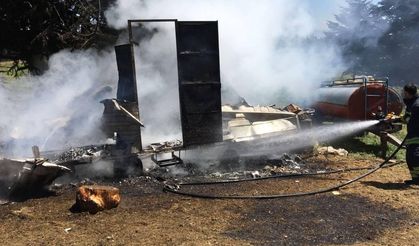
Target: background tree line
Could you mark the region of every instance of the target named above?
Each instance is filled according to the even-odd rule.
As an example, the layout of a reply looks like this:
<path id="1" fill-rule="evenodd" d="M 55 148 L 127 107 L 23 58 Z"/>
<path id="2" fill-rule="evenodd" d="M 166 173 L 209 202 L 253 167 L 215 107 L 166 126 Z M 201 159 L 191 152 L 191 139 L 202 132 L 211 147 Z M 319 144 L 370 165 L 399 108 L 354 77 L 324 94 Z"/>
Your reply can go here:
<path id="1" fill-rule="evenodd" d="M 348 0 L 348 5 L 336 16 L 334 21 L 329 21 L 329 31 L 326 32 L 325 38 L 336 42 L 342 49 L 344 58 L 350 65 L 348 72 L 355 74 L 373 75 L 380 76 L 388 76 L 391 80 L 392 84 L 400 84 L 409 81 L 419 83 L 419 1 L 415 0 L 382 0 L 375 5 L 366 0 Z"/>

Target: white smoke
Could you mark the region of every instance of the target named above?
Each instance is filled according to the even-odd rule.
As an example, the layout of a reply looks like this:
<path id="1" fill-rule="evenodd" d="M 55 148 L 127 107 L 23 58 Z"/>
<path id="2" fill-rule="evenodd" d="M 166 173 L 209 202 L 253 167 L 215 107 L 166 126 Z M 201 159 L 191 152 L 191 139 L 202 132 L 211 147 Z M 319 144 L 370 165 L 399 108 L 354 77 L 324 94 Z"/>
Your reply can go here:
<path id="1" fill-rule="evenodd" d="M 114 86 L 117 76 L 115 59 L 111 52 L 105 52 L 98 53 L 92 50 L 88 51 L 72 52 L 64 50 L 49 58 L 49 69 L 41 76 L 25 76 L 7 83 L 1 81 L 4 87 L 0 88 L 0 142 L 3 142 L 3 150 L 7 156 L 18 156 L 31 154 L 31 146 L 36 145 L 40 146 L 41 150 L 52 149 L 59 149 L 71 146 L 77 146 L 96 143 L 101 140 L 100 124 L 99 120 L 104 108 L 98 101 L 112 96 L 111 88 L 105 86 Z"/>
<path id="2" fill-rule="evenodd" d="M 207 168 L 209 161 L 215 161 L 224 158 L 230 158 L 235 155 L 245 158 L 247 157 L 276 156 L 314 146 L 317 143 L 325 143 L 340 139 L 357 134 L 379 123 L 377 120 L 371 120 L 369 121 L 348 122 L 329 125 L 324 125 L 298 131 L 284 132 L 278 135 L 263 139 L 263 141 L 244 141 L 240 143 L 228 146 L 228 145 L 221 146 L 223 145 L 212 144 L 194 147 L 185 151 L 184 160 L 200 164 L 203 168 Z"/>
<path id="3" fill-rule="evenodd" d="M 322 43 L 313 38 L 321 36 L 324 26 L 314 17 L 307 1 L 290 1 L 286 0 L 268 1 L 261 1 L 243 0 L 239 1 L 209 0 L 194 1 L 188 0 L 155 0 L 149 1 L 127 0 L 118 0 L 115 5 L 106 12 L 106 18 L 111 26 L 119 29 L 126 28 L 128 19 L 137 19 L 170 18 L 182 20 L 218 20 L 219 26 L 220 51 L 222 84 L 231 86 L 235 90 L 251 104 L 260 104 L 275 103 L 283 100 L 285 96 L 290 100 L 298 100 L 310 95 L 312 89 L 322 81 L 338 74 L 345 69 L 338 49 L 332 45 Z M 167 40 L 166 44 L 170 44 L 172 39 L 168 35 L 173 31 L 166 27 L 158 29 L 162 32 L 156 39 Z M 166 50 L 174 49 L 173 45 L 163 45 L 159 42 L 153 49 Z M 164 64 L 167 56 L 152 59 L 158 59 Z M 155 37 L 148 41 L 153 44 Z M 170 54 L 175 55 L 174 50 Z"/>
<path id="4" fill-rule="evenodd" d="M 158 32 L 153 34 L 152 40 L 147 40 L 140 42 L 139 46 L 135 47 L 135 57 L 139 104 L 141 119 L 146 126 L 142 130 L 142 139 L 144 145 L 165 140 L 181 139 L 180 112 L 177 66 L 175 39 L 175 35 L 173 25 L 163 24 L 153 25 L 159 28 Z"/>
<path id="5" fill-rule="evenodd" d="M 171 18 L 182 20 L 218 20 L 219 31 L 222 85 L 231 87 L 252 104 L 264 104 L 301 101 L 311 94 L 311 89 L 317 86 L 320 81 L 334 76 L 344 70 L 345 65 L 341 58 L 339 50 L 334 45 L 322 43 L 316 38 L 321 37 L 325 27 L 314 15 L 307 0 L 297 1 L 282 0 L 270 1 L 239 0 L 235 1 L 223 0 L 151 0 L 147 1 L 133 0 L 119 0 L 105 13 L 110 26 L 120 29 L 126 28 L 128 19 Z M 6 143 L 6 149 L 12 150 L 15 155 L 28 154 L 32 145 L 39 145 L 43 149 L 58 149 L 63 147 L 98 143 L 101 135 L 97 125 L 104 107 L 98 102 L 104 98 L 116 97 L 117 72 L 114 53 L 109 51 L 98 52 L 91 50 L 74 52 L 62 51 L 52 56 L 49 61 L 49 69 L 43 76 L 27 76 L 8 84 L 0 83 L 0 144 Z M 169 24 L 148 25 L 159 30 L 149 39 L 144 39 L 136 49 L 137 74 L 140 103 L 141 117 L 145 124 L 145 143 L 165 139 L 180 138 L 179 111 L 176 67 L 174 26 Z M 106 90 L 99 92 L 106 85 L 113 87 L 113 91 Z M 127 36 L 122 36 L 119 42 L 128 43 Z"/>
<path id="6" fill-rule="evenodd" d="M 339 33 L 330 33 L 327 35 L 335 39 L 342 46 L 349 46 L 354 44 L 352 43 L 362 44 L 362 47 L 367 48 L 376 47 L 380 38 L 390 28 L 390 21 L 388 17 L 384 16 L 380 17 L 373 13 L 374 10 L 372 9 L 373 3 L 369 1 L 348 0 L 348 3 L 341 10 L 337 18 L 330 20 L 329 24 L 332 29 L 340 29 Z"/>

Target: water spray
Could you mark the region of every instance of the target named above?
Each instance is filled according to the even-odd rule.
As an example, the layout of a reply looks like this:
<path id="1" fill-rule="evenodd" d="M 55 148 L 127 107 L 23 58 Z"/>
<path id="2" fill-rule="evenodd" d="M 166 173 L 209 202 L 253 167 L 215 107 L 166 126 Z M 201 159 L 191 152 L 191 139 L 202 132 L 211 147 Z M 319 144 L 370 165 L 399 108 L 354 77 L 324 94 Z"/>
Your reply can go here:
<path id="1" fill-rule="evenodd" d="M 216 159 L 221 160 L 226 157 L 226 153 L 233 153 L 238 156 L 244 158 L 248 158 L 264 156 L 268 156 L 290 152 L 301 149 L 307 148 L 312 146 L 319 142 L 325 142 L 335 140 L 347 136 L 351 136 L 366 130 L 379 124 L 380 120 L 370 120 L 366 121 L 349 122 L 330 125 L 325 125 L 308 129 L 301 130 L 297 132 L 284 132 L 273 136 L 256 139 L 251 141 L 235 142 L 225 142 L 218 144 L 205 145 L 187 149 L 192 162 L 199 160 L 205 160 L 207 161 Z M 228 154 L 229 159 L 232 154 Z"/>
<path id="2" fill-rule="evenodd" d="M 295 197 L 319 194 L 334 191 L 358 181 L 374 173 L 384 167 L 399 151 L 404 146 L 405 138 L 394 152 L 382 162 L 375 167 L 371 168 L 368 172 L 346 182 L 322 189 L 314 191 L 284 194 L 283 194 L 252 196 L 228 195 L 217 195 L 194 193 L 185 192 L 180 190 L 183 186 L 206 185 L 212 185 L 232 183 L 252 181 L 269 179 L 266 177 L 242 180 L 237 180 L 217 182 L 183 183 L 180 184 L 176 187 L 166 185 L 164 189 L 167 192 L 198 198 L 215 199 L 273 199 L 282 198 Z M 355 129 L 360 130 L 380 124 L 388 124 L 392 122 L 388 119 L 384 118 L 384 119 L 353 123 L 345 123 L 343 126 L 353 125 L 351 129 Z M 285 178 L 307 176 L 321 175 L 347 171 L 355 171 L 351 169 L 344 169 L 346 170 L 341 170 L 324 173 L 298 174 L 284 175 L 278 175 L 270 178 Z M 325 130 L 329 129 L 329 130 L 333 129 L 332 133 L 337 133 L 339 128 L 333 127 L 320 127 L 316 128 L 315 132 L 319 132 L 320 129 Z"/>
<path id="3" fill-rule="evenodd" d="M 350 136 L 358 133 L 380 123 L 380 121 L 376 120 L 368 120 L 370 121 L 349 122 L 330 125 L 326 125 L 300 131 L 294 134 L 288 134 L 284 136 L 279 136 L 268 140 L 264 143 L 267 148 L 263 150 L 264 154 L 275 149 L 278 150 L 278 146 L 282 152 L 287 152 L 298 149 L 310 146 L 315 142 L 325 142 L 335 140 L 346 136 Z"/>

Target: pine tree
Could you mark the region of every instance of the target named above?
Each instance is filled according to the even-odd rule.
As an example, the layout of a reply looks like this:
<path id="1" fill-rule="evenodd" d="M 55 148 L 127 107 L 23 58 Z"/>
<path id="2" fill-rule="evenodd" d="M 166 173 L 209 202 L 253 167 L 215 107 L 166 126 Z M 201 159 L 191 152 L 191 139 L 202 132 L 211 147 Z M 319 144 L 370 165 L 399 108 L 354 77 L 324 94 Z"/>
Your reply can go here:
<path id="1" fill-rule="evenodd" d="M 378 71 L 379 69 L 375 67 L 375 63 L 377 54 L 377 47 L 380 37 L 388 27 L 387 21 L 378 17 L 370 1 L 364 0 L 347 0 L 347 6 L 343 8 L 339 14 L 335 16 L 335 21 L 330 21 L 328 24 L 329 30 L 326 34 L 327 39 L 337 43 L 343 49 L 343 55 L 350 66 L 350 72 L 357 74 L 371 74 Z"/>
<path id="2" fill-rule="evenodd" d="M 415 0 L 382 0 L 375 10 L 390 23 L 390 27 L 382 37 L 379 42 L 382 54 L 380 61 L 381 63 L 381 69 L 389 74 L 393 80 L 398 82 L 402 80 L 409 81 L 418 82 L 419 74 L 418 68 L 419 68 L 419 1 Z"/>

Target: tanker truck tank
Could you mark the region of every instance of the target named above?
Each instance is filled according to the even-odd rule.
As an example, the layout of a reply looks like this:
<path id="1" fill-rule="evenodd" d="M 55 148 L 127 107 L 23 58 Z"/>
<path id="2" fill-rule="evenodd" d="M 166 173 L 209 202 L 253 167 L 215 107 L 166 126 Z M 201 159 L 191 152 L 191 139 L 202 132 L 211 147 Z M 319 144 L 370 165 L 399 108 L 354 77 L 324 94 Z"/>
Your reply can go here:
<path id="1" fill-rule="evenodd" d="M 403 106 L 403 101 L 400 95 L 395 89 L 388 86 L 388 79 L 376 79 L 371 76 L 365 76 L 352 79 L 334 81 L 318 89 L 314 92 L 315 98 L 315 102 L 313 106 L 318 114 L 327 118 L 347 120 L 366 120 L 375 119 L 376 114 L 383 110 L 385 114 L 392 112 L 398 115 L 402 112 Z"/>

